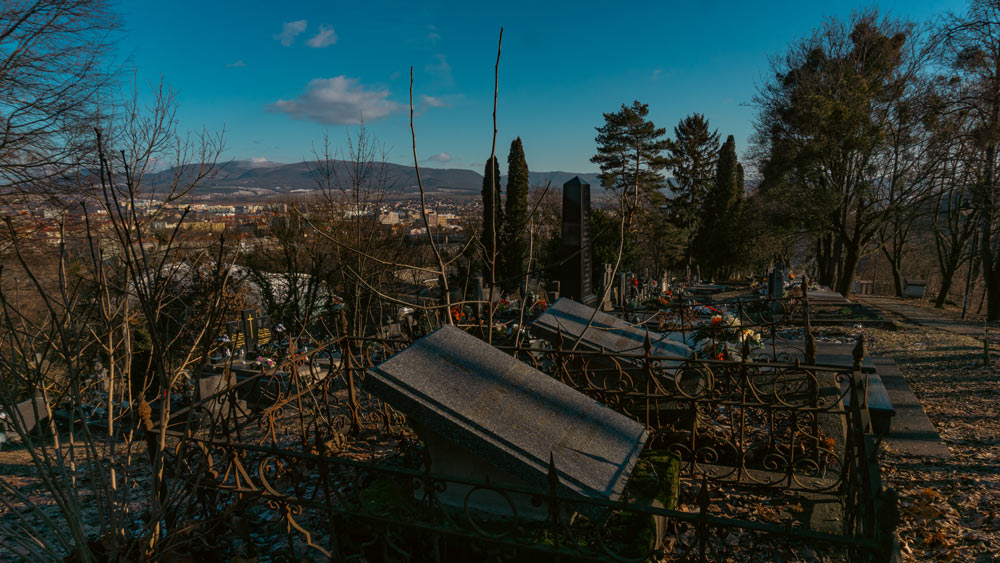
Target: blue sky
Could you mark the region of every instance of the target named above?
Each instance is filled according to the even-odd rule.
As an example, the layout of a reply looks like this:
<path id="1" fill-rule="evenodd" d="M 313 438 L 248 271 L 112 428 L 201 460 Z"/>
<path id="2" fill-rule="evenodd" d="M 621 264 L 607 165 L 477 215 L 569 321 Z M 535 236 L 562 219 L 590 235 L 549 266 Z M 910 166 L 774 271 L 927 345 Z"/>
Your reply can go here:
<path id="1" fill-rule="evenodd" d="M 185 129 L 226 130 L 226 160 L 255 158 L 286 162 L 309 159 L 326 131 L 339 147 L 362 113 L 369 130 L 391 150 L 389 161 L 412 164 L 408 115 L 408 72 L 413 67 L 418 152 L 422 165 L 482 170 L 492 139 L 493 68 L 500 25 L 504 26 L 498 117 L 497 152 L 503 162 L 512 138 L 521 136 L 531 170 L 593 172 L 594 128 L 602 123 L 602 115 L 636 99 L 649 104 L 652 121 L 670 131 L 680 118 L 693 112 L 703 113 L 722 136 L 734 134 L 739 152 L 746 150 L 754 113 L 747 105 L 768 70 L 768 59 L 818 25 L 825 16 L 848 17 L 852 11 L 872 4 L 847 1 L 754 3 L 745 1 L 661 2 L 384 2 L 203 2 L 142 0 L 121 3 L 126 33 L 119 46 L 143 85 L 163 79 L 178 92 L 180 126 Z M 883 12 L 921 22 L 965 7 L 961 0 L 901 0 L 874 4 Z"/>

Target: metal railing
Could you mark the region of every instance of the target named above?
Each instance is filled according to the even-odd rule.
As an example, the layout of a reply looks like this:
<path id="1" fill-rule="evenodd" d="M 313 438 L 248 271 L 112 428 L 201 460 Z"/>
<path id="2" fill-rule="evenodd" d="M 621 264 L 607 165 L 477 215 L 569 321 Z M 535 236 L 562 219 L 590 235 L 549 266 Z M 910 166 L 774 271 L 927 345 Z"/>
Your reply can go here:
<path id="1" fill-rule="evenodd" d="M 534 553 L 542 558 L 644 560 L 652 557 L 709 560 L 725 555 L 730 535 L 753 537 L 752 541 L 819 542 L 853 558 L 884 560 L 892 549 L 895 511 L 892 497 L 883 493 L 864 401 L 863 344 L 856 346 L 853 366 L 819 367 L 802 362 L 761 361 L 744 342 L 737 360 L 654 357 L 648 339 L 642 353 L 618 354 L 521 346 L 501 348 L 530 365 L 647 426 L 652 436 L 647 449 L 673 453 L 681 458 L 681 480 L 688 488 L 687 509 L 658 507 L 631 493 L 618 503 L 582 498 L 507 484 L 481 483 L 445 474 L 448 468 L 431 468 L 403 415 L 363 390 L 364 371 L 408 345 L 406 341 L 346 337 L 330 341 L 305 354 L 292 355 L 276 367 L 240 375 L 227 366 L 227 387 L 176 414 L 171 428 L 174 481 L 199 491 L 206 519 L 239 510 L 253 503 L 266 503 L 286 530 L 291 554 L 300 546 L 340 561 L 359 554 L 378 559 L 395 555 L 432 560 L 460 559 L 474 548 L 477 558 L 508 559 Z M 815 531 L 793 510 L 802 494 L 824 497 L 840 508 L 840 525 L 835 531 Z M 736 510 L 728 499 L 765 494 L 780 511 Z M 440 493 L 457 488 L 466 492 L 460 507 L 443 502 Z M 484 496 L 511 510 L 481 510 L 472 497 Z M 393 437 L 394 447 L 379 446 L 372 436 Z"/>

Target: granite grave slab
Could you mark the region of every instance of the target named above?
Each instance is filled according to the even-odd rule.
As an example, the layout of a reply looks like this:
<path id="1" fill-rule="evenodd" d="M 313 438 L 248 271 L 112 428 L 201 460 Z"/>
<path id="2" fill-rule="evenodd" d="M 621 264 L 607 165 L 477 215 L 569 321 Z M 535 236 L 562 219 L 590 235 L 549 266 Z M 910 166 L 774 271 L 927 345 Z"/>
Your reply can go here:
<path id="1" fill-rule="evenodd" d="M 557 345 L 560 334 L 568 346 L 583 334 L 578 349 L 625 354 L 642 354 L 647 332 L 644 328 L 632 325 L 615 316 L 598 311 L 595 316 L 594 308 L 564 297 L 552 304 L 531 326 L 533 332 Z M 655 356 L 670 357 L 685 359 L 691 357 L 692 349 L 686 345 L 655 332 L 648 332 L 652 346 L 651 353 Z M 588 326 L 592 315 L 594 320 Z"/>
<path id="2" fill-rule="evenodd" d="M 555 465 L 562 493 L 606 500 L 618 500 L 648 438 L 645 427 L 484 342 L 452 326 L 444 326 L 366 372 L 365 388 L 402 412 L 421 437 L 430 455 L 432 472 L 547 490 L 550 455 Z M 442 502 L 462 507 L 467 490 L 453 483 L 440 496 Z M 529 518 L 540 510 L 527 499 L 516 499 L 518 514 Z"/>

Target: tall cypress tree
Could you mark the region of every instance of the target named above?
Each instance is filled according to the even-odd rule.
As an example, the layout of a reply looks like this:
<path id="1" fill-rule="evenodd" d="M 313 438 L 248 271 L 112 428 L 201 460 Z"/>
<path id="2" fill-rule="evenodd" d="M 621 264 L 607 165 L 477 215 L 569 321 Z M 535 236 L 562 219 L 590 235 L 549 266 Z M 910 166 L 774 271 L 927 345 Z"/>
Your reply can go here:
<path id="1" fill-rule="evenodd" d="M 734 136 L 729 135 L 722 147 L 717 158 L 715 179 L 706 195 L 699 217 L 699 226 L 693 249 L 694 258 L 707 270 L 717 275 L 727 275 L 732 273 L 732 268 L 740 259 L 740 240 L 739 217 L 743 196 L 743 169 L 737 158 Z"/>
<path id="2" fill-rule="evenodd" d="M 504 213 L 504 230 L 503 245 L 501 249 L 502 257 L 502 276 L 504 280 L 504 288 L 509 291 L 517 288 L 525 272 L 525 262 L 528 245 L 526 228 L 528 208 L 529 173 L 521 140 L 518 136 L 511 144 L 508 160 L 508 175 Z"/>
<path id="3" fill-rule="evenodd" d="M 497 250 L 503 238 L 503 216 L 501 194 L 501 177 L 497 159 L 494 155 L 486 163 L 482 190 L 483 206 L 483 215 L 481 239 L 484 249 L 484 276 L 487 283 L 494 279 L 492 268 L 495 260 L 498 266 L 500 261 Z M 498 268 L 496 279 L 499 279 L 500 270 Z"/>

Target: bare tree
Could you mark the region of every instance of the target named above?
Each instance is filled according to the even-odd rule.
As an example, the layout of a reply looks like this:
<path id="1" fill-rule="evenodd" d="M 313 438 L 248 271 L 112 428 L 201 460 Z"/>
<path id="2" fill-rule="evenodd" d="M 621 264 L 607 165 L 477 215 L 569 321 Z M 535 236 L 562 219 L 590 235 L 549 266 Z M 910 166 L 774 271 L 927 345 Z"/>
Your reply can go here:
<path id="1" fill-rule="evenodd" d="M 62 177 L 77 167 L 94 151 L 93 128 L 102 109 L 106 109 L 109 93 L 115 74 L 109 71 L 109 55 L 119 24 L 107 0 L 6 0 L 0 10 L 0 165 L 0 189 L 4 194 L 48 192 L 74 186 Z"/>
<path id="2" fill-rule="evenodd" d="M 996 134 L 1000 126 L 1000 3 L 995 0 L 972 0 L 966 14 L 948 18 L 940 32 L 943 62 L 949 65 L 961 94 L 954 101 L 955 110 L 967 112 L 970 122 L 969 130 L 970 148 L 975 150 L 974 164 L 978 181 L 974 200 L 979 212 L 980 224 L 980 243 L 983 274 L 987 290 L 987 316 L 989 320 L 1000 320 L 1000 212 L 1000 200 L 998 174 L 1000 167 L 1000 135 Z"/>
<path id="3" fill-rule="evenodd" d="M 152 224 L 179 201 L 194 185 L 176 182 L 159 190 L 144 189 L 144 175 L 153 160 L 178 157 L 178 166 L 198 162 L 196 177 L 205 177 L 222 148 L 219 137 L 203 136 L 198 144 L 177 136 L 174 121 L 160 117 L 172 114 L 172 98 L 161 90 L 147 121 L 131 122 L 137 111 L 128 100 L 121 105 L 124 121 L 108 123 L 109 136 L 96 131 L 98 178 L 86 170 L 75 176 L 100 195 L 85 202 L 77 217 L 64 217 L 55 249 L 35 246 L 7 219 L 14 257 L 4 272 L 0 294 L 0 378 L 15 385 L 0 385 L 0 407 L 10 414 L 16 402 L 37 393 L 42 433 L 31 432 L 26 420 L 14 416 L 15 427 L 50 497 L 58 505 L 58 520 L 0 476 L 0 502 L 9 508 L 16 502 L 38 514 L 40 524 L 25 519 L 0 523 L 2 535 L 16 539 L 18 549 L 32 559 L 59 559 L 69 555 L 80 561 L 144 559 L 168 549 L 181 535 L 163 536 L 180 519 L 192 492 L 165 479 L 168 456 L 167 431 L 171 415 L 171 398 L 209 354 L 223 319 L 231 259 L 225 245 L 183 240 L 183 217 L 161 241 L 154 237 Z M 27 289 L 11 295 L 7 290 L 11 276 L 28 280 Z M 160 124 L 152 130 L 140 123 Z"/>

